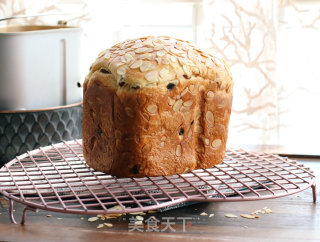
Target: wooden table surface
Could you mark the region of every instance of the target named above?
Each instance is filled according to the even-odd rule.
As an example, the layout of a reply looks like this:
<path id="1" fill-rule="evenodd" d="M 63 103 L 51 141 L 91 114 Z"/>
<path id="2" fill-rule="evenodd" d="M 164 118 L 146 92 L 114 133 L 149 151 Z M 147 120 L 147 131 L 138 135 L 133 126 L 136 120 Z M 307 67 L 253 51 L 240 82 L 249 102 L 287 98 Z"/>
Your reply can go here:
<path id="1" fill-rule="evenodd" d="M 310 188 L 300 193 L 282 198 L 247 202 L 229 202 L 201 203 L 177 209 L 159 213 L 147 214 L 143 216 L 145 221 L 152 216 L 160 221 L 160 226 L 154 229 L 165 230 L 161 232 L 146 232 L 146 225 L 142 228 L 144 232 L 128 230 L 133 229 L 130 219 L 133 215 L 123 215 L 117 218 L 107 219 L 103 221 L 99 220 L 91 222 L 87 219 L 93 216 L 83 215 L 77 215 L 49 212 L 41 210 L 37 213 L 28 211 L 25 225 L 15 224 L 10 223 L 8 210 L 9 204 L 7 200 L 0 195 L 0 241 L 114 241 L 165 241 L 192 240 L 235 241 L 320 241 L 320 193 L 317 189 L 318 202 L 312 203 L 312 190 Z M 319 189 L 320 165 L 320 159 L 310 159 L 300 161 L 305 165 L 312 168 L 318 178 L 317 183 Z M 260 218 L 250 219 L 242 218 L 239 214 L 247 214 L 266 207 L 271 209 L 272 213 L 259 214 Z M 25 206 L 15 203 L 15 218 L 20 221 L 23 207 Z M 111 223 L 113 227 L 96 228 L 102 222 Z M 226 213 L 236 214 L 238 218 L 226 218 Z M 202 211 L 209 215 L 201 216 Z M 184 224 L 182 218 L 187 219 Z M 170 228 L 164 227 L 170 224 Z M 169 220 L 172 224 L 165 222 Z"/>

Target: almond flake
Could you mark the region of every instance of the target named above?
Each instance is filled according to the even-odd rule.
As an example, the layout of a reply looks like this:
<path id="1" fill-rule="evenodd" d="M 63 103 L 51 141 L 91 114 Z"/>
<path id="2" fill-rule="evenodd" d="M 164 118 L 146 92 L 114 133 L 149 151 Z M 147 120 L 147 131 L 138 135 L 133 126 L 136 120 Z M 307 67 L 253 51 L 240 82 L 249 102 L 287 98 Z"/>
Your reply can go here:
<path id="1" fill-rule="evenodd" d="M 80 220 L 84 220 L 84 217 L 81 217 Z"/>
<path id="2" fill-rule="evenodd" d="M 45 216 L 47 217 L 51 217 L 53 216 L 49 214 L 47 215 Z"/>
<path id="3" fill-rule="evenodd" d="M 126 52 L 123 50 L 122 50 L 117 54 L 122 55 L 124 55 Z"/>
<path id="4" fill-rule="evenodd" d="M 203 212 L 199 215 L 203 216 L 207 216 L 208 214 L 205 212 Z"/>
<path id="5" fill-rule="evenodd" d="M 173 104 L 174 106 L 175 100 L 170 98 L 169 96 L 168 98 L 168 103 L 171 107 Z"/>
<path id="6" fill-rule="evenodd" d="M 140 67 L 141 72 L 144 72 L 149 70 L 151 66 L 151 63 L 148 61 L 143 61 Z"/>
<path id="7" fill-rule="evenodd" d="M 134 224 L 137 225 L 143 225 L 143 221 L 137 220 L 139 221 L 135 221 Z"/>
<path id="8" fill-rule="evenodd" d="M 212 112 L 211 111 L 207 111 L 206 114 L 206 118 L 207 122 L 211 124 L 212 126 L 214 123 L 214 117 Z"/>
<path id="9" fill-rule="evenodd" d="M 117 69 L 117 74 L 120 75 L 124 75 L 126 72 L 126 68 L 125 67 L 121 67 Z"/>
<path id="10" fill-rule="evenodd" d="M 179 110 L 182 105 L 183 101 L 180 99 L 178 100 L 177 100 L 173 106 L 173 109 L 175 112 Z"/>
<path id="11" fill-rule="evenodd" d="M 211 145 L 214 150 L 218 149 L 220 147 L 221 143 L 222 143 L 220 139 L 217 139 L 213 140 L 213 141 Z"/>
<path id="12" fill-rule="evenodd" d="M 156 57 L 155 59 L 159 65 L 160 64 L 161 64 L 162 59 L 158 57 Z"/>
<path id="13" fill-rule="evenodd" d="M 240 216 L 244 218 L 251 219 L 260 218 L 258 216 L 247 214 L 241 214 Z"/>
<path id="14" fill-rule="evenodd" d="M 143 212 L 133 212 L 128 214 L 133 215 L 142 215 L 143 216 L 147 214 Z"/>
<path id="15" fill-rule="evenodd" d="M 104 227 L 104 224 L 100 224 L 95 228 L 99 228 L 97 229 Z"/>
<path id="16" fill-rule="evenodd" d="M 156 52 L 157 56 L 160 57 L 164 56 L 166 53 L 164 50 L 160 50 Z"/>
<path id="17" fill-rule="evenodd" d="M 213 98 L 214 97 L 214 93 L 212 91 L 208 91 L 207 94 L 208 99 L 209 98 Z"/>
<path id="18" fill-rule="evenodd" d="M 214 214 L 210 214 L 209 217 L 210 218 L 214 216 Z"/>
<path id="19" fill-rule="evenodd" d="M 135 53 L 146 53 L 147 52 L 149 48 L 144 47 L 140 47 L 142 48 L 135 49 Z"/>
<path id="20" fill-rule="evenodd" d="M 164 68 L 160 70 L 159 74 L 161 78 L 165 79 L 169 73 L 169 70 L 166 68 Z"/>
<path id="21" fill-rule="evenodd" d="M 141 216 L 136 216 L 136 219 L 140 221 L 143 221 L 145 219 Z"/>
<path id="22" fill-rule="evenodd" d="M 100 218 L 96 217 L 91 217 L 87 219 L 89 220 L 87 221 L 92 222 L 96 221 Z"/>
<path id="23" fill-rule="evenodd" d="M 113 224 L 109 223 L 103 223 L 105 226 L 111 228 L 109 227 L 113 227 Z"/>
<path id="24" fill-rule="evenodd" d="M 170 56 L 171 61 L 176 63 L 177 62 L 177 58 L 173 56 Z"/>
<path id="25" fill-rule="evenodd" d="M 142 65 L 143 61 L 142 60 L 138 60 L 134 62 L 130 67 L 134 69 L 134 68 L 138 68 Z"/>
<path id="26" fill-rule="evenodd" d="M 163 64 L 170 64 L 170 60 L 167 58 L 163 58 L 162 60 Z"/>
<path id="27" fill-rule="evenodd" d="M 164 48 L 164 46 L 160 44 L 156 44 L 154 47 L 154 50 L 160 50 Z"/>
<path id="28" fill-rule="evenodd" d="M 148 80 L 150 82 L 154 83 L 158 81 L 158 71 L 152 71 L 148 72 L 145 76 L 146 80 Z"/>
<path id="29" fill-rule="evenodd" d="M 226 213 L 225 216 L 225 217 L 230 218 L 237 218 L 238 216 L 230 213 Z"/>
<path id="30" fill-rule="evenodd" d="M 157 105 L 153 104 L 152 104 L 147 107 L 147 111 L 151 114 L 156 114 L 158 108 Z"/>
<path id="31" fill-rule="evenodd" d="M 193 102 L 193 100 L 187 100 L 189 101 L 185 101 L 183 104 L 183 106 L 188 107 L 192 106 Z"/>
<path id="32" fill-rule="evenodd" d="M 177 144 L 176 151 L 177 152 L 175 152 L 177 156 L 181 156 L 181 152 L 182 154 L 181 149 L 182 149 L 180 143 L 178 146 Z"/>

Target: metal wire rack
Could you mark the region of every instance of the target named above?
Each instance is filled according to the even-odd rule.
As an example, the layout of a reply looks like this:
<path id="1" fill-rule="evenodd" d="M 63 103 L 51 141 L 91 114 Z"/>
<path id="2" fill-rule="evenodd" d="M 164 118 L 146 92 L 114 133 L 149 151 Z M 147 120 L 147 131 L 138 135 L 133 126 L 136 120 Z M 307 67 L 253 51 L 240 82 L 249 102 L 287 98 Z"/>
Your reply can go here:
<path id="1" fill-rule="evenodd" d="M 21 224 L 25 222 L 27 210 L 37 211 L 39 209 L 58 212 L 78 214 L 107 214 L 139 212 L 169 207 L 178 204 L 190 202 L 248 201 L 275 198 L 293 194 L 312 187 L 314 202 L 316 198 L 315 177 L 310 169 L 290 159 L 271 154 L 251 152 L 238 149 L 228 149 L 223 163 L 209 169 L 200 169 L 185 174 L 169 176 L 134 178 L 117 178 L 94 170 L 87 165 L 83 157 L 81 140 L 76 140 L 53 145 L 28 152 L 12 160 L 0 169 L 0 192 L 10 200 L 9 216 L 12 222 L 16 223 L 13 214 L 13 200 L 26 205 L 22 217 Z"/>

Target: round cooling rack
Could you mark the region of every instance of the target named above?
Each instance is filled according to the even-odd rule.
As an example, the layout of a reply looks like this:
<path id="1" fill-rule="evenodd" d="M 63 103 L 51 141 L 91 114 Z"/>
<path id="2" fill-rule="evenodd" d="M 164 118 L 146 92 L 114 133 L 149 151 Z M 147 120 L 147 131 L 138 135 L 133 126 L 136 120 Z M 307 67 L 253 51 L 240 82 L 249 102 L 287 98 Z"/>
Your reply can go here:
<path id="1" fill-rule="evenodd" d="M 237 149 L 228 149 L 223 163 L 208 169 L 200 169 L 185 174 L 169 176 L 134 178 L 117 178 L 94 170 L 87 165 L 83 157 L 81 140 L 75 140 L 40 148 L 22 155 L 9 162 L 0 169 L 0 192 L 10 200 L 9 216 L 12 222 L 16 224 L 13 214 L 13 200 L 26 205 L 20 223 L 24 224 L 27 210 L 37 211 L 39 209 L 58 212 L 78 214 L 114 214 L 139 212 L 158 209 L 163 210 L 175 207 L 180 204 L 187 205 L 194 202 L 247 201 L 276 198 L 300 192 L 310 187 L 313 191 L 313 200 L 316 201 L 315 182 L 315 177 L 310 169 L 290 159 L 271 154 L 251 152 Z"/>

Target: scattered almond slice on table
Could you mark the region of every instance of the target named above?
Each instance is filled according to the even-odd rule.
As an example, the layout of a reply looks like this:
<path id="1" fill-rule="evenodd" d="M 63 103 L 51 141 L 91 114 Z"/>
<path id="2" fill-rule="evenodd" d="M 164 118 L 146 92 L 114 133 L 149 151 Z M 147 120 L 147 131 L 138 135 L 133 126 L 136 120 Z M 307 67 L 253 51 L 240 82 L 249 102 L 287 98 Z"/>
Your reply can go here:
<path id="1" fill-rule="evenodd" d="M 113 224 L 109 223 L 103 223 L 105 226 L 111 228 L 109 227 L 113 227 Z"/>
<path id="2" fill-rule="evenodd" d="M 237 218 L 238 216 L 230 213 L 226 213 L 225 216 L 225 217 L 230 218 Z"/>
<path id="3" fill-rule="evenodd" d="M 214 216 L 214 214 L 210 214 L 209 217 L 210 218 Z"/>
<path id="4" fill-rule="evenodd" d="M 89 220 L 87 221 L 92 222 L 96 221 L 100 218 L 96 217 L 91 217 L 87 219 Z"/>
<path id="5" fill-rule="evenodd" d="M 99 228 L 97 229 L 104 227 L 104 224 L 100 224 L 95 228 Z"/>
<path id="6" fill-rule="evenodd" d="M 208 214 L 205 212 L 203 212 L 199 215 L 203 216 L 207 216 Z"/>
<path id="7" fill-rule="evenodd" d="M 251 219 L 259 218 L 260 217 L 256 215 L 246 214 L 241 214 L 240 216 L 244 218 Z"/>
<path id="8" fill-rule="evenodd" d="M 143 221 L 145 219 L 141 216 L 136 216 L 136 219 L 140 221 Z"/>

